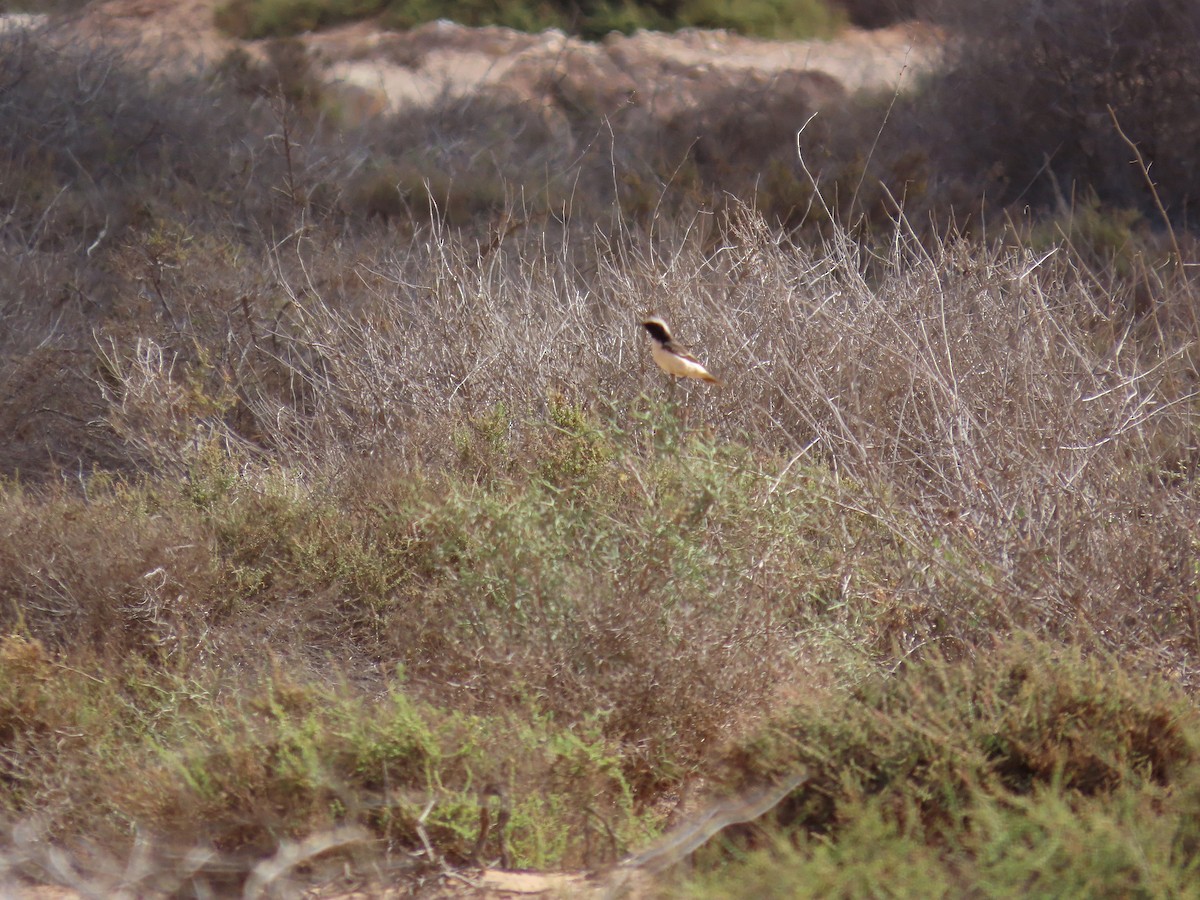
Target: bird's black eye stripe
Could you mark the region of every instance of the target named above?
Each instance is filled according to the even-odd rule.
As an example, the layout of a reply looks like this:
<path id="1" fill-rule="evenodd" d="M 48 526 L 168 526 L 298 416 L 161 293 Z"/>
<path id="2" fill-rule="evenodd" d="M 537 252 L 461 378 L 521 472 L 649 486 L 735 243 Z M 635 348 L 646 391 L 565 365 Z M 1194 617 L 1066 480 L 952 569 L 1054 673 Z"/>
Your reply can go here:
<path id="1" fill-rule="evenodd" d="M 652 337 L 659 342 L 665 342 L 670 339 L 666 330 L 661 323 L 654 321 L 647 321 L 642 324 Z"/>

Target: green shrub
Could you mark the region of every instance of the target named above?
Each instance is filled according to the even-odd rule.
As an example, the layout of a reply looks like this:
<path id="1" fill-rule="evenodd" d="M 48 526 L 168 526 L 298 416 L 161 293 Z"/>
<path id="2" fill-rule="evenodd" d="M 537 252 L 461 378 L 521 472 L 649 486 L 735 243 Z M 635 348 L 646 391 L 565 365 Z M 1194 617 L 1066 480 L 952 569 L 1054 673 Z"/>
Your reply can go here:
<path id="1" fill-rule="evenodd" d="M 215 15 L 216 24 L 228 33 L 250 39 L 269 37 L 285 37 L 326 27 L 346 21 L 378 14 L 387 6 L 387 0 L 229 0 L 217 8 Z"/>
<path id="2" fill-rule="evenodd" d="M 348 20 L 382 13 L 382 24 L 392 28 L 409 28 L 444 17 L 468 26 L 500 25 L 530 32 L 557 27 L 593 40 L 613 31 L 628 33 L 638 29 L 672 30 L 684 27 L 723 28 L 766 37 L 797 37 L 831 33 L 842 21 L 822 0 L 804 0 L 798 3 L 781 0 L 756 0 L 752 3 L 734 3 L 723 0 L 685 0 L 669 3 L 638 2 L 634 0 L 600 0 L 583 4 L 563 2 L 531 3 L 526 0 L 506 0 L 500 3 L 480 3 L 469 0 L 436 3 L 429 0 L 229 0 L 217 10 L 217 24 L 231 34 L 248 38 L 291 35 Z"/>
<path id="3" fill-rule="evenodd" d="M 694 896 L 722 897 L 749 881 L 774 884 L 766 896 L 961 896 L 965 893 L 1091 896 L 1103 893 L 1176 896 L 1196 873 L 1193 846 L 1197 797 L 1195 768 L 1200 747 L 1200 719 L 1190 701 L 1163 679 L 1132 676 L 1101 656 L 1089 658 L 1018 638 L 975 658 L 947 660 L 936 654 L 845 693 L 804 704 L 733 758 L 734 771 L 770 774 L 807 773 L 807 780 L 776 810 L 771 843 L 697 881 Z"/>
<path id="4" fill-rule="evenodd" d="M 823 0 L 801 0 L 797 2 L 782 2 L 778 0 L 753 0 L 747 3 L 734 0 L 684 0 L 674 12 L 679 24 L 689 27 L 709 29 L 720 28 L 750 35 L 779 39 L 831 35 L 842 23 L 842 17 Z"/>

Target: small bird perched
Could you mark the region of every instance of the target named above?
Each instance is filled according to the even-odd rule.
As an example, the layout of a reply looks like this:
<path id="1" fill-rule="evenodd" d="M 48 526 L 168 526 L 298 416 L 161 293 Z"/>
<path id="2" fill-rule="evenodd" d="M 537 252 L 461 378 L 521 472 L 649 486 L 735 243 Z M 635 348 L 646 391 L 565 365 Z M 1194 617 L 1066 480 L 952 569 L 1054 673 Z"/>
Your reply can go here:
<path id="1" fill-rule="evenodd" d="M 721 384 L 686 348 L 672 337 L 665 320 L 658 317 L 650 317 L 641 322 L 651 339 L 652 357 L 659 367 L 672 376 L 698 379 L 716 384 Z"/>

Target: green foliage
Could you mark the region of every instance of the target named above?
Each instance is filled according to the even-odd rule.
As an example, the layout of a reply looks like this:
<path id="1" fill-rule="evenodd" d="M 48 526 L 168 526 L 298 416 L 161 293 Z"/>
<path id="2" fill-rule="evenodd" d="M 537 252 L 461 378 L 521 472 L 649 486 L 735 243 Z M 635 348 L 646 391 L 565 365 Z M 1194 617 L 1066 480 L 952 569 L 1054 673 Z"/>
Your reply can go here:
<path id="1" fill-rule="evenodd" d="M 1028 797 L 981 801 L 971 812 L 978 833 L 969 846 L 977 852 L 979 884 L 994 895 L 1021 889 L 1040 896 L 1186 896 L 1193 886 L 1198 867 L 1189 837 L 1196 810 L 1192 778 L 1171 779 L 1182 791 L 1177 799 L 1149 785 L 1121 788 L 1111 794 L 1082 799 L 1053 785 Z"/>
<path id="2" fill-rule="evenodd" d="M 228 0 L 217 12 L 217 24 L 231 34 L 248 38 L 290 35 L 380 13 L 385 26 L 402 30 L 444 17 L 469 26 L 501 25 L 530 32 L 558 28 L 595 40 L 614 30 L 629 34 L 637 29 L 674 30 L 682 27 L 723 28 L 766 37 L 795 37 L 828 34 L 841 23 L 841 18 L 820 0 L 804 0 L 798 3 L 781 0 L 757 0 L 751 3 L 734 3 L 727 0 L 687 0 L 672 3 L 602 0 L 582 4 L 561 2 L 532 3 L 527 0 L 505 0 L 499 3 L 482 3 L 469 0 L 436 3 L 431 0 Z"/>
<path id="3" fill-rule="evenodd" d="M 333 497 L 286 472 L 223 456 L 211 445 L 193 454 L 187 482 L 175 492 L 97 479 L 88 503 L 59 499 L 78 528 L 111 531 L 118 504 L 131 521 L 171 523 L 163 542 L 204 549 L 204 592 L 157 619 L 155 650 L 127 640 L 143 610 L 95 596 L 98 644 L 130 650 L 116 671 L 133 666 L 137 690 L 125 700 L 102 688 L 86 713 L 62 704 L 54 728 L 87 728 L 88 741 L 56 771 L 68 780 L 95 766 L 83 746 L 112 747 L 103 811 L 64 801 L 60 815 L 153 821 L 168 833 L 202 820 L 215 846 L 267 852 L 278 839 L 361 822 L 396 840 L 417 846 L 421 828 L 447 855 L 464 858 L 472 847 L 483 783 L 500 783 L 511 811 L 510 849 L 525 864 L 555 865 L 571 859 L 610 859 L 655 828 L 654 794 L 696 769 L 727 717 L 762 691 L 761 668 L 778 652 L 765 637 L 805 617 L 803 594 L 836 575 L 839 553 L 823 539 L 835 510 L 812 488 L 826 476 L 819 468 L 800 473 L 810 486 L 773 501 L 757 455 L 741 445 L 724 445 L 683 425 L 676 408 L 642 402 L 627 429 L 577 404 L 552 396 L 542 418 L 518 419 L 500 403 L 461 430 L 459 469 L 430 479 L 374 478 L 368 494 Z M 404 674 L 377 701 L 273 665 L 231 693 L 194 680 L 223 678 L 218 660 L 203 661 L 186 637 L 204 628 L 241 630 L 262 617 L 292 617 L 298 640 L 331 627 L 402 662 Z M 485 700 L 478 711 L 460 711 L 416 701 L 405 685 L 452 682 L 471 670 Z M 777 609 L 728 599 L 723 590 L 754 560 L 762 589 L 778 598 Z M 18 675 L 25 658 L 54 673 L 52 655 L 15 637 L 8 645 Z M 51 786 L 35 780 L 8 799 L 18 813 L 44 801 Z M 38 502 L 14 486 L 5 497 L 11 522 L 30 517 Z M 107 708 L 122 703 L 139 726 L 132 733 L 111 732 Z M 12 719 L 13 746 L 32 748 L 23 731 L 46 710 Z M 141 584 L 140 568 L 108 586 L 111 599 Z M 27 705 L 38 696 L 19 683 L 12 693 Z M 138 667 L 172 659 L 171 675 Z M 635 687 L 652 670 L 653 691 Z"/>
<path id="4" fill-rule="evenodd" d="M 464 471 L 478 471 L 480 475 L 499 474 L 496 470 L 502 471 L 511 457 L 512 448 L 510 443 L 513 422 L 506 406 L 502 401 L 485 413 L 472 417 L 466 424 L 455 430 L 454 439 L 460 462 Z"/>
<path id="5" fill-rule="evenodd" d="M 461 437 L 462 461 L 472 468 L 486 455 L 488 471 L 508 475 L 444 492 L 420 519 L 420 539 L 410 547 L 410 565 L 472 596 L 477 591 L 503 620 L 477 610 L 470 619 L 489 633 L 493 628 L 526 627 L 530 617 L 551 616 L 565 625 L 586 611 L 574 605 L 615 571 L 618 581 L 628 578 L 648 586 L 658 581 L 670 591 L 656 596 L 670 608 L 682 602 L 709 604 L 715 585 L 724 583 L 751 555 L 760 552 L 759 539 L 779 540 L 799 556 L 773 557 L 783 578 L 789 563 L 801 563 L 796 576 L 811 580 L 813 571 L 802 563 L 821 563 L 823 549 L 804 544 L 829 510 L 816 495 L 805 502 L 763 502 L 765 484 L 754 456 L 738 445 L 719 445 L 684 430 L 670 407 L 645 407 L 645 432 L 624 434 L 575 405 L 552 399 L 545 422 L 537 424 L 521 443 L 512 443 L 509 414 L 502 408 L 474 421 Z M 533 451 L 532 466 L 521 459 L 526 447 Z M 653 433 L 645 452 L 635 443 Z M 711 545 L 716 535 L 723 541 L 720 554 Z"/>
<path id="6" fill-rule="evenodd" d="M 122 820 L 154 821 L 160 833 L 191 841 L 204 837 L 226 850 L 270 850 L 280 839 L 355 821 L 415 847 L 420 820 L 441 853 L 464 859 L 476 836 L 482 783 L 497 782 L 514 811 L 506 837 L 516 865 L 557 865 L 581 852 L 575 821 L 582 806 L 607 817 L 626 841 L 654 825 L 654 817 L 636 813 L 622 775 L 624 750 L 595 733 L 561 729 L 537 714 L 520 719 L 462 716 L 415 701 L 398 682 L 380 700 L 368 701 L 342 688 L 290 680 L 280 672 L 256 685 L 258 698 L 206 690 L 198 684 L 147 671 L 128 678 L 128 688 L 59 663 L 34 641 L 10 636 L 0 644 L 0 730 L 14 766 L 9 770 L 26 789 L 5 792 L 6 811 L 18 817 L 36 811 L 59 821 L 85 816 L 93 839 L 115 840 Z"/>
<path id="7" fill-rule="evenodd" d="M 747 746 L 736 764 L 805 772 L 810 776 L 785 802 L 771 830 L 775 843 L 694 881 L 693 896 L 728 897 L 734 885 L 774 879 L 773 896 L 960 896 L 967 892 L 999 897 L 1021 891 L 1039 896 L 1178 896 L 1196 873 L 1191 822 L 1196 815 L 1195 766 L 1200 747 L 1200 720 L 1191 704 L 1163 680 L 1131 677 L 1104 660 L 1017 639 L 976 660 L 949 661 L 937 656 L 913 663 L 898 675 L 864 685 L 845 695 L 801 706 L 772 733 Z"/>
<path id="8" fill-rule="evenodd" d="M 771 833 L 769 847 L 741 853 L 727 866 L 696 874 L 679 892 L 679 896 L 709 900 L 747 896 L 804 900 L 837 897 L 949 898 L 959 896 L 954 873 L 943 868 L 935 850 L 914 820 L 902 822 L 884 813 L 878 801 L 868 800 L 844 808 L 844 826 L 834 841 L 819 835 L 790 838 Z"/>
<path id="9" fill-rule="evenodd" d="M 603 427 L 591 420 L 582 407 L 566 403 L 562 398 L 551 398 L 549 405 L 548 416 L 553 429 L 548 436 L 546 454 L 540 467 L 541 475 L 552 488 L 580 490 L 597 483 L 608 471 L 615 452 L 608 435 Z"/>
<path id="10" fill-rule="evenodd" d="M 216 24 L 229 33 L 252 39 L 289 36 L 355 19 L 377 14 L 386 7 L 386 0 L 229 0 L 216 9 Z"/>
<path id="11" fill-rule="evenodd" d="M 734 0 L 689 0 L 680 4 L 677 13 L 680 22 L 688 27 L 729 29 L 746 34 L 778 39 L 830 35 L 844 22 L 842 16 L 822 0 L 802 0 L 798 2 L 780 2 L 776 0 L 753 0 L 747 3 Z"/>
<path id="12" fill-rule="evenodd" d="M 1116 209 L 1102 205 L 1093 191 L 1074 208 L 1039 221 L 1032 228 L 1028 239 L 1031 246 L 1048 249 L 1064 242 L 1090 266 L 1123 279 L 1136 275 L 1145 258 L 1161 257 L 1150 235 L 1148 224 L 1142 214 L 1133 209 Z"/>
<path id="13" fill-rule="evenodd" d="M 840 806 L 841 821 L 834 836 L 802 835 L 788 839 L 778 834 L 770 848 L 753 850 L 727 865 L 695 878 L 680 894 L 701 899 L 752 895 L 768 897 L 954 897 L 963 895 L 1061 897 L 1130 896 L 1159 897 L 1188 896 L 1196 875 L 1196 862 L 1188 835 L 1196 808 L 1194 800 L 1170 800 L 1154 789 L 1122 790 L 1102 798 L 1083 799 L 1049 787 L 1030 796 L 997 800 L 982 796 L 966 810 L 960 828 L 931 835 L 914 807 L 898 815 L 895 803 L 872 797 Z"/>

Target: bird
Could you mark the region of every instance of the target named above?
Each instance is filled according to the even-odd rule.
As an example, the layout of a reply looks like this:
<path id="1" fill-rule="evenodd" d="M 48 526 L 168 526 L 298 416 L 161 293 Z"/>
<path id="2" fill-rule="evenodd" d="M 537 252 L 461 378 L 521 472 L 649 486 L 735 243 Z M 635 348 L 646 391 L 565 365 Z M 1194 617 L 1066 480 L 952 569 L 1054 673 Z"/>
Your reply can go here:
<path id="1" fill-rule="evenodd" d="M 673 338 L 666 323 L 662 318 L 655 316 L 646 319 L 641 322 L 651 340 L 652 357 L 657 365 L 670 375 L 679 378 L 693 378 L 720 385 L 720 381 L 715 377 L 681 344 Z"/>

